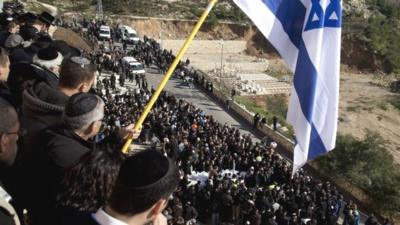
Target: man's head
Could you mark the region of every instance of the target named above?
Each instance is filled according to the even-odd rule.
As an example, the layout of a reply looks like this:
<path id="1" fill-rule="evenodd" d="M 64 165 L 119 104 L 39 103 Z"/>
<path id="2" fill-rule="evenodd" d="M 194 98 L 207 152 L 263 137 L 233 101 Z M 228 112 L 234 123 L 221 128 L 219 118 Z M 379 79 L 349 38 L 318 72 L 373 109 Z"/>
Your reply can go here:
<path id="1" fill-rule="evenodd" d="M 175 163 L 156 150 L 146 150 L 126 159 L 121 168 L 115 185 L 107 206 L 111 211 L 129 220 L 134 220 L 140 218 L 145 221 L 139 221 L 145 224 L 154 220 L 165 208 L 171 195 L 175 190 L 179 182 L 179 173 Z"/>
<path id="2" fill-rule="evenodd" d="M 55 19 L 55 17 L 49 13 L 45 11 L 43 12 L 39 15 L 38 20 L 39 21 L 43 24 L 43 29 L 41 30 L 47 32 L 50 26 L 54 24 L 53 23 Z"/>
<path id="3" fill-rule="evenodd" d="M 17 142 L 19 135 L 20 124 L 19 123 L 17 114 L 13 107 L 4 100 L 0 99 L 0 165 L 11 166 L 14 162 L 16 157 L 17 151 Z"/>
<path id="4" fill-rule="evenodd" d="M 90 63 L 88 59 L 81 57 L 72 57 L 63 61 L 60 71 L 59 86 L 62 89 L 72 90 L 76 92 L 88 92 L 92 86 L 95 80 L 96 70 L 96 66 Z"/>
<path id="5" fill-rule="evenodd" d="M 67 127 L 75 132 L 84 139 L 88 139 L 97 135 L 100 130 L 102 124 L 102 120 L 104 116 L 104 108 L 105 104 L 101 98 L 95 95 L 87 93 L 81 93 L 73 94 L 69 99 L 65 107 L 63 114 L 63 121 L 66 127 Z"/>
<path id="6" fill-rule="evenodd" d="M 31 21 L 31 25 L 36 28 L 39 32 L 48 32 L 49 29 L 55 19 L 52 15 L 46 12 L 42 12 L 41 14 Z"/>
<path id="7" fill-rule="evenodd" d="M 61 64 L 63 60 L 63 56 L 56 49 L 51 47 L 47 47 L 47 48 L 40 49 L 37 54 L 33 57 L 33 63 L 38 65 L 58 75 L 59 73 Z"/>
<path id="8" fill-rule="evenodd" d="M 47 32 L 48 28 L 46 25 L 47 24 L 37 18 L 31 22 L 31 25 L 36 28 L 39 32 Z"/>
<path id="9" fill-rule="evenodd" d="M 10 70 L 9 68 L 10 66 L 10 61 L 7 53 L 4 49 L 0 47 L 0 81 L 7 81 Z"/>
<path id="10" fill-rule="evenodd" d="M 7 27 L 9 33 L 10 32 L 11 34 L 15 34 L 19 32 L 20 26 L 15 22 L 10 22 Z"/>

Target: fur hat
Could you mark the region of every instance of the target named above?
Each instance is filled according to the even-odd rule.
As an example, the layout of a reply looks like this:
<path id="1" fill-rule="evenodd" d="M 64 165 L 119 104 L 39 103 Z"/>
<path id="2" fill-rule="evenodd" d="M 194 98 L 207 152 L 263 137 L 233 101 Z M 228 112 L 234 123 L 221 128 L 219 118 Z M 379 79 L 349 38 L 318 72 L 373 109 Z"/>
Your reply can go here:
<path id="1" fill-rule="evenodd" d="M 33 57 L 33 63 L 45 68 L 51 70 L 51 68 L 56 66 L 60 66 L 63 60 L 63 56 L 54 48 L 48 47 L 46 48 L 40 49 L 37 54 Z"/>
<path id="2" fill-rule="evenodd" d="M 68 101 L 66 105 L 62 116 L 64 124 L 68 127 L 73 130 L 78 130 L 85 129 L 94 122 L 98 121 L 103 119 L 104 115 L 104 104 L 103 100 L 99 97 L 95 95 L 87 93 L 78 93 L 71 96 Z"/>

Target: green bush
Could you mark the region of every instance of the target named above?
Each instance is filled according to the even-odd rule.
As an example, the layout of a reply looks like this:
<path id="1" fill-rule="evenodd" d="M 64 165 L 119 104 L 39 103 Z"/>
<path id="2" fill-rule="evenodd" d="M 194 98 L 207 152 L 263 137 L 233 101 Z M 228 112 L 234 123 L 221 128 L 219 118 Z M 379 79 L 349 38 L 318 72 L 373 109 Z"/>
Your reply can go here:
<path id="1" fill-rule="evenodd" d="M 203 13 L 203 9 L 201 9 L 196 6 L 190 8 L 190 12 L 192 13 L 195 18 L 199 18 L 202 14 Z"/>
<path id="2" fill-rule="evenodd" d="M 288 108 L 287 100 L 285 95 L 273 95 L 275 96 L 267 97 L 266 101 L 267 107 L 267 111 L 282 118 L 285 118 L 287 114 Z"/>
<path id="3" fill-rule="evenodd" d="M 385 62 L 384 61 L 385 72 L 392 73 L 400 73 L 400 33 L 398 28 L 400 24 L 400 6 L 391 2 L 387 0 L 369 0 L 368 3 L 372 9 L 375 9 L 376 13 L 373 14 L 368 20 L 366 27 L 362 32 L 361 35 L 367 42 L 372 51 L 376 54 L 384 58 Z M 350 15 L 354 17 L 356 15 Z"/>
<path id="4" fill-rule="evenodd" d="M 211 11 L 206 20 L 206 24 L 209 29 L 214 29 L 218 24 L 218 19 L 216 15 L 213 11 Z"/>
<path id="5" fill-rule="evenodd" d="M 400 208 L 400 167 L 394 163 L 392 155 L 387 151 L 385 146 L 386 142 L 379 134 L 368 131 L 365 138 L 361 140 L 357 139 L 350 135 L 338 136 L 335 150 L 331 152 L 327 155 L 318 159 L 317 162 L 321 170 L 327 173 L 333 173 L 346 178 L 360 187 L 365 190 L 372 200 L 377 209 L 385 212 L 392 213 Z"/>
<path id="6" fill-rule="evenodd" d="M 254 100 L 247 97 L 240 96 L 236 97 L 235 101 L 240 104 L 245 106 L 247 110 L 248 110 L 254 113 L 259 113 L 261 116 L 266 118 L 269 124 L 273 124 L 273 117 L 276 116 L 280 124 L 285 127 L 288 128 L 288 132 L 283 133 L 287 138 L 294 139 L 294 131 L 291 125 L 287 123 L 286 119 L 287 109 L 287 105 L 285 97 L 282 95 L 277 95 L 272 97 L 267 97 L 266 101 L 267 103 L 267 107 L 263 107 L 257 106 Z"/>

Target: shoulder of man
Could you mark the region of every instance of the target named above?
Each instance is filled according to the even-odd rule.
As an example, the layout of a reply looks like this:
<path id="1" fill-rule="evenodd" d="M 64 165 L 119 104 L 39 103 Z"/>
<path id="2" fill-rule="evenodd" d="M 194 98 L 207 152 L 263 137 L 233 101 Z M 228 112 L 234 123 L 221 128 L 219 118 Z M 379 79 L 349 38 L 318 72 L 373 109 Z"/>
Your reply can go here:
<path id="1" fill-rule="evenodd" d="M 66 220 L 61 221 L 58 225 L 95 225 L 102 225 L 96 221 L 93 217 L 91 213 L 86 213 L 88 214 L 83 214 L 79 216 L 75 216 L 70 218 Z"/>
<path id="2" fill-rule="evenodd" d="M 44 144 L 48 155 L 51 156 L 51 160 L 58 166 L 66 168 L 77 163 L 82 156 L 88 152 L 93 148 L 92 144 L 82 139 L 70 130 L 62 127 L 52 127 L 42 131 L 40 135 L 41 137 L 41 143 Z"/>

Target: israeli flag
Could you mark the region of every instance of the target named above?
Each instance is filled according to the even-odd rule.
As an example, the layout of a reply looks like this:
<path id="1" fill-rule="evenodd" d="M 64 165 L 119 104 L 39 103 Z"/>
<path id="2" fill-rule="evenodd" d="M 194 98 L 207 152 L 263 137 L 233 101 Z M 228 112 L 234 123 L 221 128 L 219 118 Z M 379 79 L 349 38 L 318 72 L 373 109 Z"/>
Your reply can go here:
<path id="1" fill-rule="evenodd" d="M 340 63 L 342 6 L 340 0 L 233 0 L 237 5 L 246 13 L 264 35 L 275 47 L 294 74 L 294 78 L 287 119 L 293 125 L 296 136 L 296 144 L 294 152 L 293 169 L 293 174 L 307 162 L 335 148 L 338 114 Z"/>

